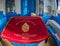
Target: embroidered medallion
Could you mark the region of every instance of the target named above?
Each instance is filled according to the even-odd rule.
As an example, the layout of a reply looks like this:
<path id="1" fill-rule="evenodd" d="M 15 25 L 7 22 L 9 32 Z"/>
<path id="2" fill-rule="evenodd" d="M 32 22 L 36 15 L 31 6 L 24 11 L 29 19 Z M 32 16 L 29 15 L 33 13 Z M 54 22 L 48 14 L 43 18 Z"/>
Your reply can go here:
<path id="1" fill-rule="evenodd" d="M 25 22 L 22 26 L 22 31 L 24 32 L 28 32 L 29 30 L 29 25 L 26 23 Z"/>

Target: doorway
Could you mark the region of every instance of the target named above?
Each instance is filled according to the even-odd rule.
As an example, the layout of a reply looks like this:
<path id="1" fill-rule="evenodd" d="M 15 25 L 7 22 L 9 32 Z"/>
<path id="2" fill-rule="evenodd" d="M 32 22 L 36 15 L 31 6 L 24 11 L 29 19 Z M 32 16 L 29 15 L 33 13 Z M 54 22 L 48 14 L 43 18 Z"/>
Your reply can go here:
<path id="1" fill-rule="evenodd" d="M 10 12 L 14 12 L 15 10 L 15 0 L 6 0 L 6 14 Z"/>

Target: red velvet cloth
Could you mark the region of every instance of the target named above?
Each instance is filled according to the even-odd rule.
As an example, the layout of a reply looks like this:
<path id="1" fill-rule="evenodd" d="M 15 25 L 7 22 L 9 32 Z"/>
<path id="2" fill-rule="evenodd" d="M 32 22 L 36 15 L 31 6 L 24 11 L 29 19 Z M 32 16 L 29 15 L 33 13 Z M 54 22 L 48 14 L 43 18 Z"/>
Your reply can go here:
<path id="1" fill-rule="evenodd" d="M 46 39 L 47 37 L 48 39 L 49 34 L 44 24 L 41 19 L 42 18 L 36 17 L 31 17 L 30 16 L 28 17 L 29 16 L 25 17 L 20 16 L 22 17 L 16 16 L 18 17 L 12 17 L 5 28 L 4 29 L 2 33 L 2 37 L 3 39 L 7 39 L 13 42 L 24 43 L 31 43 L 40 42 Z M 26 27 L 28 28 L 25 28 Z"/>

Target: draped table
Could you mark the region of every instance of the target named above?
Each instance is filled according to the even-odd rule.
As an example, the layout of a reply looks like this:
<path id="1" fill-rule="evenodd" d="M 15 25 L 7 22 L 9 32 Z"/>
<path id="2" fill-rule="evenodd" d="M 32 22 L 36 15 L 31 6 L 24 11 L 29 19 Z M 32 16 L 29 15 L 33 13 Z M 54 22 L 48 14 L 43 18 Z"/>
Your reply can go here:
<path id="1" fill-rule="evenodd" d="M 26 16 L 22 17 L 24 16 L 15 16 L 17 17 L 12 17 L 9 21 L 8 23 L 1 34 L 2 35 L 2 39 L 6 39 L 14 43 L 17 43 L 17 46 L 19 43 L 19 46 L 22 46 L 20 45 L 24 46 L 23 45 L 26 46 L 28 45 L 29 46 L 29 45 L 32 46 L 37 46 L 37 42 L 38 43 L 43 41 L 49 37 L 49 34 L 47 29 L 42 21 L 43 20 L 39 17 Z M 32 45 L 32 44 L 33 44 L 34 45 Z M 15 44 L 15 46 L 16 46 L 16 45 Z M 35 45 L 35 44 L 36 44 L 36 45 Z"/>

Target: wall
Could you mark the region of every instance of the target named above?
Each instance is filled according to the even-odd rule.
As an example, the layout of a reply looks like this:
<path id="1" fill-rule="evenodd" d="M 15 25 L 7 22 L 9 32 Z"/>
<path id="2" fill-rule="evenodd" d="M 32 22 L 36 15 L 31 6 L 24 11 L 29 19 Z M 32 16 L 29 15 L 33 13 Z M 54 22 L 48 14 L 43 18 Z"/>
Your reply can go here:
<path id="1" fill-rule="evenodd" d="M 58 0 L 58 12 L 60 15 L 60 0 Z"/>
<path id="2" fill-rule="evenodd" d="M 15 10 L 17 14 L 21 14 L 21 0 L 15 0 Z"/>
<path id="3" fill-rule="evenodd" d="M 49 13 L 47 6 L 50 6 L 50 4 L 49 0 L 44 0 L 44 13 Z"/>
<path id="4" fill-rule="evenodd" d="M 51 13 L 54 17 L 56 15 L 57 5 L 57 4 L 56 0 L 44 0 L 44 13 Z M 51 6 L 51 12 L 49 12 L 48 7 L 49 6 Z"/>
<path id="5" fill-rule="evenodd" d="M 39 15 L 39 0 L 36 0 L 36 15 Z"/>
<path id="6" fill-rule="evenodd" d="M 5 0 L 0 0 L 0 11 L 3 11 L 4 15 L 5 13 Z"/>
<path id="7" fill-rule="evenodd" d="M 53 16 L 56 16 L 57 10 L 57 4 L 56 0 L 52 0 L 51 3 L 52 9 L 51 14 L 52 12 Z"/>

